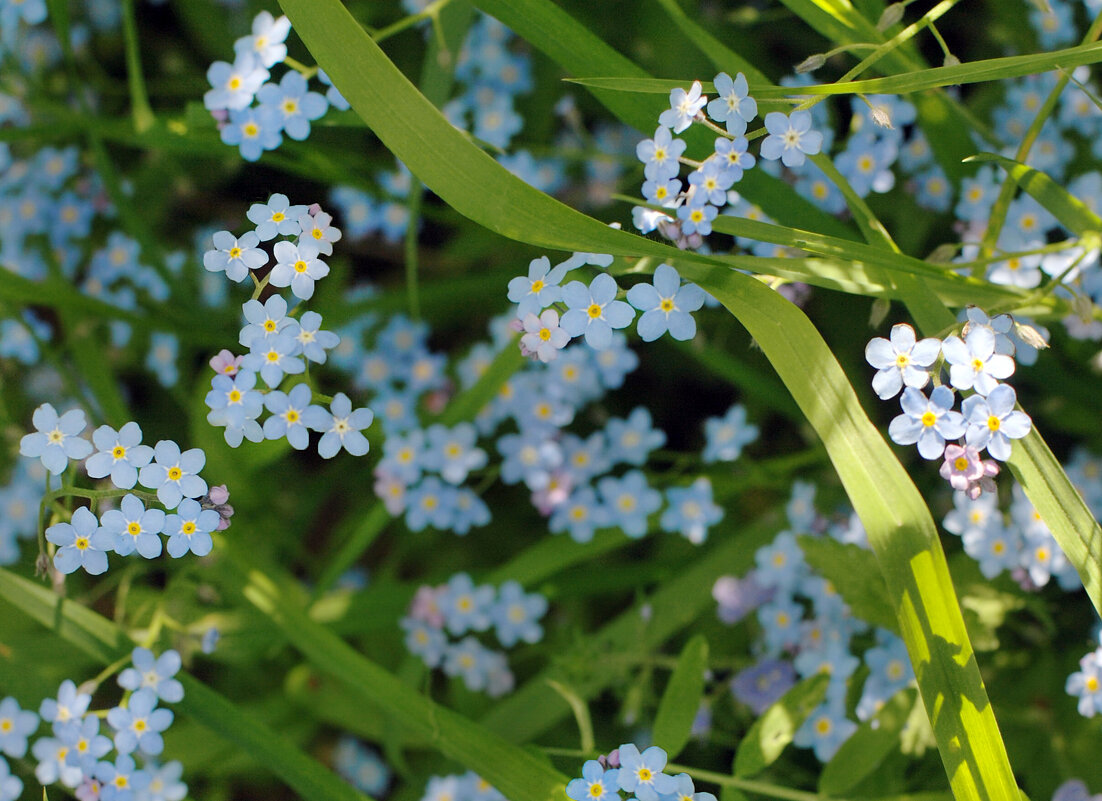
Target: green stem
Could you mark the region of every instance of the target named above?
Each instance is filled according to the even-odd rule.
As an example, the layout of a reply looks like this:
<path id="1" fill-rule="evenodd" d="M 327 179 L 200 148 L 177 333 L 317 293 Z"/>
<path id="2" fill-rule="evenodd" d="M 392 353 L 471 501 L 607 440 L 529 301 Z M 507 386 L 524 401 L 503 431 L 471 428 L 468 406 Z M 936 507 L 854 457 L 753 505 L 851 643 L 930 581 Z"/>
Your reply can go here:
<path id="1" fill-rule="evenodd" d="M 123 0 L 123 10 L 122 21 L 131 105 L 131 111 L 135 130 L 140 134 L 154 126 L 155 118 L 147 95 L 141 63 L 134 0 Z"/>
<path id="2" fill-rule="evenodd" d="M 788 788 L 764 782 L 745 779 L 715 772 L 697 769 L 673 763 L 668 763 L 665 770 L 672 774 L 683 772 L 693 777 L 717 784 L 789 801 L 822 801 L 828 797 L 815 793 Z M 831 801 L 844 801 L 846 800 L 835 796 L 830 796 Z"/>

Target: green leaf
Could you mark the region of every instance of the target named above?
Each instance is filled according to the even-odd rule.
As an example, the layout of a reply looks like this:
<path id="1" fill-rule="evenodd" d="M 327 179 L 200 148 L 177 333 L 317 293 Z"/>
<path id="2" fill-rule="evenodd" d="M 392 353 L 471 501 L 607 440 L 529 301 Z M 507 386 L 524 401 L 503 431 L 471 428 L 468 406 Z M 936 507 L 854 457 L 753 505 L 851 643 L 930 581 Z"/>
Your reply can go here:
<path id="1" fill-rule="evenodd" d="M 675 759 L 689 741 L 693 721 L 699 709 L 705 687 L 705 673 L 708 663 L 708 644 L 704 635 L 696 635 L 686 645 L 681 653 L 676 667 L 664 692 L 657 711 L 653 731 L 654 743 L 667 751 L 670 759 Z"/>
<path id="2" fill-rule="evenodd" d="M 735 776 L 745 778 L 758 774 L 774 762 L 791 742 L 797 730 L 825 697 L 829 676 L 821 674 L 804 680 L 793 687 L 767 710 L 751 727 L 739 745 L 735 756 L 733 770 Z"/>
<path id="3" fill-rule="evenodd" d="M 176 709 L 242 749 L 278 777 L 303 798 L 312 801 L 364 801 L 368 798 L 300 750 L 252 715 L 189 675 L 181 673 L 176 676 L 184 686 L 184 699 L 175 705 Z M 21 577 L 0 567 L 0 597 L 68 643 L 106 665 L 128 655 L 136 644 L 115 624 L 91 610 L 55 594 L 44 585 Z"/>
<path id="4" fill-rule="evenodd" d="M 827 795 L 840 795 L 846 793 L 875 771 L 892 751 L 899 747 L 900 735 L 914 705 L 915 691 L 910 689 L 901 691 L 891 698 L 873 718 L 861 724 L 851 737 L 844 743 L 824 767 L 819 779 L 818 792 Z"/>
<path id="5" fill-rule="evenodd" d="M 749 83 L 757 85 L 770 85 L 769 79 L 748 61 L 729 48 L 702 26 L 697 23 L 686 14 L 676 0 L 657 0 L 674 23 L 699 50 L 709 57 L 715 68 L 729 73 L 742 72 Z"/>
<path id="6" fill-rule="evenodd" d="M 969 162 L 993 162 L 1004 168 L 1012 179 L 1024 190 L 1036 200 L 1070 231 L 1080 236 L 1102 232 L 1102 219 L 1083 203 L 1069 193 L 1046 174 L 1019 162 L 993 153 L 980 153 L 965 160 Z"/>
<path id="7" fill-rule="evenodd" d="M 842 543 L 828 537 L 817 537 L 805 535 L 796 539 L 803 552 L 806 561 L 815 572 L 829 580 L 855 616 L 869 623 L 899 633 L 899 624 L 892 608 L 890 597 L 874 553 L 855 544 Z"/>

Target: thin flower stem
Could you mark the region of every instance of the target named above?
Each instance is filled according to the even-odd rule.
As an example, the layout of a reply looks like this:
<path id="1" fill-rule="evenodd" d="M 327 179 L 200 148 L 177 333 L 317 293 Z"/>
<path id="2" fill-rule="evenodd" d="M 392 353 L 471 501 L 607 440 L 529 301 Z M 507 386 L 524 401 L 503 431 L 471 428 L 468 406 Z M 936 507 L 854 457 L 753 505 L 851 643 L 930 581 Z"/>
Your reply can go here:
<path id="1" fill-rule="evenodd" d="M 733 141 L 736 137 L 728 132 L 725 128 L 721 128 L 706 117 L 703 112 L 699 112 L 694 119 L 694 122 L 701 123 L 714 132 L 725 138 Z"/>
<path id="2" fill-rule="evenodd" d="M 254 274 L 250 272 L 250 274 L 253 278 L 255 287 L 251 300 L 257 300 L 267 286 L 270 280 L 270 274 L 262 280 L 258 280 Z"/>
<path id="3" fill-rule="evenodd" d="M 725 774 L 693 768 L 670 762 L 665 768 L 666 772 L 673 774 L 684 772 L 694 778 L 698 778 L 722 786 L 726 786 L 788 801 L 823 801 L 827 796 L 811 792 L 797 790 L 759 781 L 743 779 Z M 846 801 L 840 797 L 830 796 L 831 801 Z"/>
<path id="4" fill-rule="evenodd" d="M 314 77 L 317 73 L 319 69 L 317 66 L 309 67 L 294 59 L 289 56 L 284 58 L 283 63 L 295 70 L 308 80 Z"/>

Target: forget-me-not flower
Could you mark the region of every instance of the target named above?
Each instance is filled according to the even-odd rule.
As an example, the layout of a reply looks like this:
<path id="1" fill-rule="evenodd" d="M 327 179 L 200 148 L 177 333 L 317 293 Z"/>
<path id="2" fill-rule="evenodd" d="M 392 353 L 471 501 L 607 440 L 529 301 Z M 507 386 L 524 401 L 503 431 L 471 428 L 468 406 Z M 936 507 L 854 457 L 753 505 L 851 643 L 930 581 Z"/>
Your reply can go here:
<path id="1" fill-rule="evenodd" d="M 929 370 L 941 353 L 941 341 L 932 337 L 916 341 L 914 329 L 908 324 L 897 324 L 892 327 L 889 339 L 878 337 L 870 340 L 865 349 L 866 361 L 878 370 L 872 381 L 872 386 L 880 399 L 885 400 L 894 397 L 905 386 L 921 389 L 929 380 Z"/>
<path id="2" fill-rule="evenodd" d="M 699 309 L 704 303 L 704 291 L 694 284 L 681 285 L 681 279 L 676 269 L 666 263 L 656 267 L 652 284 L 636 284 L 627 291 L 627 300 L 637 309 L 643 312 L 637 324 L 637 330 L 643 341 L 653 341 L 668 331 L 675 340 L 683 341 L 692 339 L 696 332 L 696 324 L 690 313 Z"/>
<path id="3" fill-rule="evenodd" d="M 20 454 L 33 458 L 39 458 L 49 473 L 59 475 L 66 469 L 69 459 L 83 459 L 93 452 L 93 444 L 79 436 L 87 425 L 83 410 L 73 409 L 60 416 L 50 403 L 44 403 L 33 412 L 32 421 L 37 431 L 23 436 L 20 442 Z"/>
<path id="4" fill-rule="evenodd" d="M 755 99 L 749 96 L 748 83 L 743 73 L 739 72 L 733 80 L 727 73 L 722 72 L 715 76 L 713 82 L 718 96 L 707 104 L 708 115 L 717 122 L 725 123 L 727 131 L 734 136 L 740 136 L 746 131 L 747 123 L 757 115 L 757 104 Z"/>
<path id="5" fill-rule="evenodd" d="M 786 167 L 798 167 L 804 163 L 807 155 L 819 154 L 822 144 L 823 137 L 820 132 L 811 130 L 812 120 L 810 112 L 801 109 L 787 116 L 780 112 L 769 112 L 765 118 L 765 126 L 769 134 L 762 142 L 760 151 L 761 157 L 770 160 L 780 159 Z"/>
<path id="6" fill-rule="evenodd" d="M 182 500 L 174 513 L 166 516 L 163 532 L 170 536 L 165 550 L 174 558 L 178 558 L 190 551 L 197 556 L 205 556 L 211 551 L 213 544 L 211 533 L 218 528 L 220 517 L 216 509 L 203 509 L 198 501 L 189 498 Z"/>
<path id="7" fill-rule="evenodd" d="M 370 408 L 364 407 L 353 410 L 350 399 L 343 393 L 337 393 L 333 398 L 328 412 L 317 406 L 308 407 L 303 413 L 303 421 L 309 428 L 324 433 L 318 444 L 319 455 L 327 459 L 333 457 L 343 448 L 352 455 L 359 456 L 366 454 L 369 449 L 368 439 L 360 432 L 370 426 L 374 418 L 374 414 Z"/>
<path id="8" fill-rule="evenodd" d="M 999 384 L 985 396 L 975 395 L 965 399 L 962 404 L 962 412 L 967 425 L 966 438 L 968 445 L 977 449 L 986 448 L 992 457 L 1001 461 L 1007 461 L 1011 453 L 1011 439 L 1018 439 L 1027 435 L 1031 429 L 1031 418 L 1024 412 L 1015 410 L 1016 394 L 1013 388 L 1006 384 Z"/>
<path id="9" fill-rule="evenodd" d="M 559 321 L 562 328 L 573 337 L 584 335 L 587 344 L 598 351 L 607 348 L 612 342 L 612 330 L 627 327 L 635 315 L 630 304 L 615 299 L 618 289 L 613 277 L 603 272 L 595 277 L 588 288 L 581 281 L 572 281 L 563 288 L 563 300 L 569 308 Z"/>
<path id="10" fill-rule="evenodd" d="M 114 549 L 114 537 L 101 527 L 96 516 L 85 507 L 80 507 L 74 511 L 70 522 L 64 522 L 53 525 L 46 529 L 45 535 L 48 541 L 59 547 L 54 555 L 53 564 L 58 571 L 66 574 L 74 572 L 77 568 L 82 567 L 91 575 L 100 575 L 108 569 L 108 561 L 106 552 Z"/>
<path id="11" fill-rule="evenodd" d="M 153 449 L 149 446 L 140 444 L 143 435 L 137 422 L 131 421 L 122 426 L 117 432 L 108 425 L 99 426 L 93 433 L 93 444 L 99 450 L 87 459 L 86 467 L 89 477 L 98 479 L 110 475 L 113 484 L 120 489 L 132 489 L 137 482 L 138 470 L 148 464 L 153 458 Z"/>
<path id="12" fill-rule="evenodd" d="M 136 550 L 143 558 L 152 559 L 161 554 L 162 544 L 159 535 L 164 528 L 165 512 L 157 508 L 146 509 L 144 503 L 136 495 L 128 494 L 122 499 L 119 510 L 109 510 L 102 515 L 101 522 L 102 528 L 111 535 L 115 552 L 122 556 L 128 556 Z"/>
<path id="13" fill-rule="evenodd" d="M 905 388 L 901 397 L 902 414 L 893 419 L 889 426 L 889 435 L 895 443 L 902 445 L 917 444 L 920 455 L 927 460 L 939 459 L 944 452 L 946 440 L 957 439 L 965 434 L 964 418 L 960 412 L 951 411 L 955 401 L 952 389 L 945 386 L 938 386 L 931 393 L 929 400 L 919 389 L 912 387 Z"/>

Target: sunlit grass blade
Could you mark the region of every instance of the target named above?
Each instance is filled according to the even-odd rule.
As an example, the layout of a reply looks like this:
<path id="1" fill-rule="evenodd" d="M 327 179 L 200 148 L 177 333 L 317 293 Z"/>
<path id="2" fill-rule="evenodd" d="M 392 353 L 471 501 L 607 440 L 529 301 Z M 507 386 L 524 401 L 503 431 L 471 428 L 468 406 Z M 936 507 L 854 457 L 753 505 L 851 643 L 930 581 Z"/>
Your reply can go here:
<path id="1" fill-rule="evenodd" d="M 665 749 L 671 759 L 675 759 L 689 741 L 693 721 L 699 708 L 705 687 L 705 674 L 708 664 L 708 643 L 703 635 L 696 635 L 684 647 L 659 704 L 654 723 L 654 743 Z"/>

